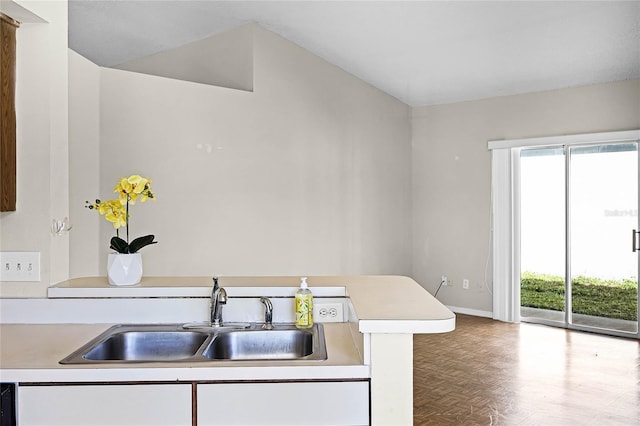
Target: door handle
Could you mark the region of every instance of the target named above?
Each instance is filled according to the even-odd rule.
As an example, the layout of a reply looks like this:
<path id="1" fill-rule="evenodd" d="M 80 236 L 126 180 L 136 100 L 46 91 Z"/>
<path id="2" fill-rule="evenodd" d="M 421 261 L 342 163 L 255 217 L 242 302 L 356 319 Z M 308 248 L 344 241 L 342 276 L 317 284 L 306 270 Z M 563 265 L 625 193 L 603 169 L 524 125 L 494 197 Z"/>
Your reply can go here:
<path id="1" fill-rule="evenodd" d="M 640 231 L 636 231 L 634 228 L 632 231 L 632 250 L 633 252 L 640 251 L 640 247 L 638 247 L 637 240 L 636 236 L 640 235 Z"/>

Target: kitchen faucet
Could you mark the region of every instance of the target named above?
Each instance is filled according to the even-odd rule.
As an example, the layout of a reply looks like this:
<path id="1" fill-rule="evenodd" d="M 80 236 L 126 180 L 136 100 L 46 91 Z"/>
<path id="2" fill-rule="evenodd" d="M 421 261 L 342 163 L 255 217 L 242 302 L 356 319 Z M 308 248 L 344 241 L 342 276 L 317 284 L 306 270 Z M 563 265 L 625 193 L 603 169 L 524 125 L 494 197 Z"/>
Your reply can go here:
<path id="1" fill-rule="evenodd" d="M 227 294 L 225 289 L 219 286 L 218 277 L 213 277 L 214 283 L 211 296 L 210 307 L 210 325 L 213 327 L 219 327 L 223 326 L 222 315 L 222 305 L 226 304 L 227 300 Z"/>
<path id="2" fill-rule="evenodd" d="M 269 298 L 265 297 L 260 297 L 260 302 L 262 302 L 265 306 L 265 319 L 264 323 L 262 327 L 263 329 L 270 330 L 274 328 L 272 324 L 273 307 L 272 303 Z"/>

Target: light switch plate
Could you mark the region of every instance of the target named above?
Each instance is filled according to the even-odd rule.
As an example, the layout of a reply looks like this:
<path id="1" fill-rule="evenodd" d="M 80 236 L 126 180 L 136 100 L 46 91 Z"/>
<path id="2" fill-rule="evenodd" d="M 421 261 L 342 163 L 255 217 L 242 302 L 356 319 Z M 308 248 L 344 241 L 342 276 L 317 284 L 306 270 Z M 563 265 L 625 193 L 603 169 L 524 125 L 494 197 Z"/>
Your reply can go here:
<path id="1" fill-rule="evenodd" d="M 0 281 L 40 282 L 40 252 L 0 252 Z"/>

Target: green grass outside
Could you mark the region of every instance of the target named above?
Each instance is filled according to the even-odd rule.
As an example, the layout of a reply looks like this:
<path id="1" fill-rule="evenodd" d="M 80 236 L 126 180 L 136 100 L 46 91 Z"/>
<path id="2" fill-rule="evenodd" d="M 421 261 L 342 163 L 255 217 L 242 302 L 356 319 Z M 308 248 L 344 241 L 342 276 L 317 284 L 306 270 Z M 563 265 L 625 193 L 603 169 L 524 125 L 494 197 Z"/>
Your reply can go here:
<path id="1" fill-rule="evenodd" d="M 572 309 L 574 313 L 633 321 L 637 321 L 637 308 L 638 286 L 635 280 L 626 279 L 621 281 L 604 280 L 579 276 L 572 280 Z M 527 272 L 521 274 L 521 306 L 559 311 L 564 311 L 564 299 L 565 293 L 563 277 Z"/>

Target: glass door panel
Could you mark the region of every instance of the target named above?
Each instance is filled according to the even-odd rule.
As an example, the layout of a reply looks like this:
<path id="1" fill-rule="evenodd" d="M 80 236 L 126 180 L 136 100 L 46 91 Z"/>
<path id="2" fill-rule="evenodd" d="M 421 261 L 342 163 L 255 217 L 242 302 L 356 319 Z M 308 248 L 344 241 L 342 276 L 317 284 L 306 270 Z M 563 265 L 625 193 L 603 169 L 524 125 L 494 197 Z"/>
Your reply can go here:
<path id="1" fill-rule="evenodd" d="M 520 153 L 520 261 L 521 281 L 520 285 L 521 317 L 538 319 L 547 322 L 558 322 L 564 325 L 565 319 L 565 159 L 563 148 L 554 148 L 523 149 Z"/>
<path id="2" fill-rule="evenodd" d="M 624 332 L 638 333 L 638 254 L 631 251 L 631 234 L 633 229 L 638 229 L 638 143 L 621 143 L 592 146 L 571 147 L 568 151 L 569 189 L 569 270 L 571 281 L 571 298 L 567 301 L 568 321 L 572 325 Z"/>

